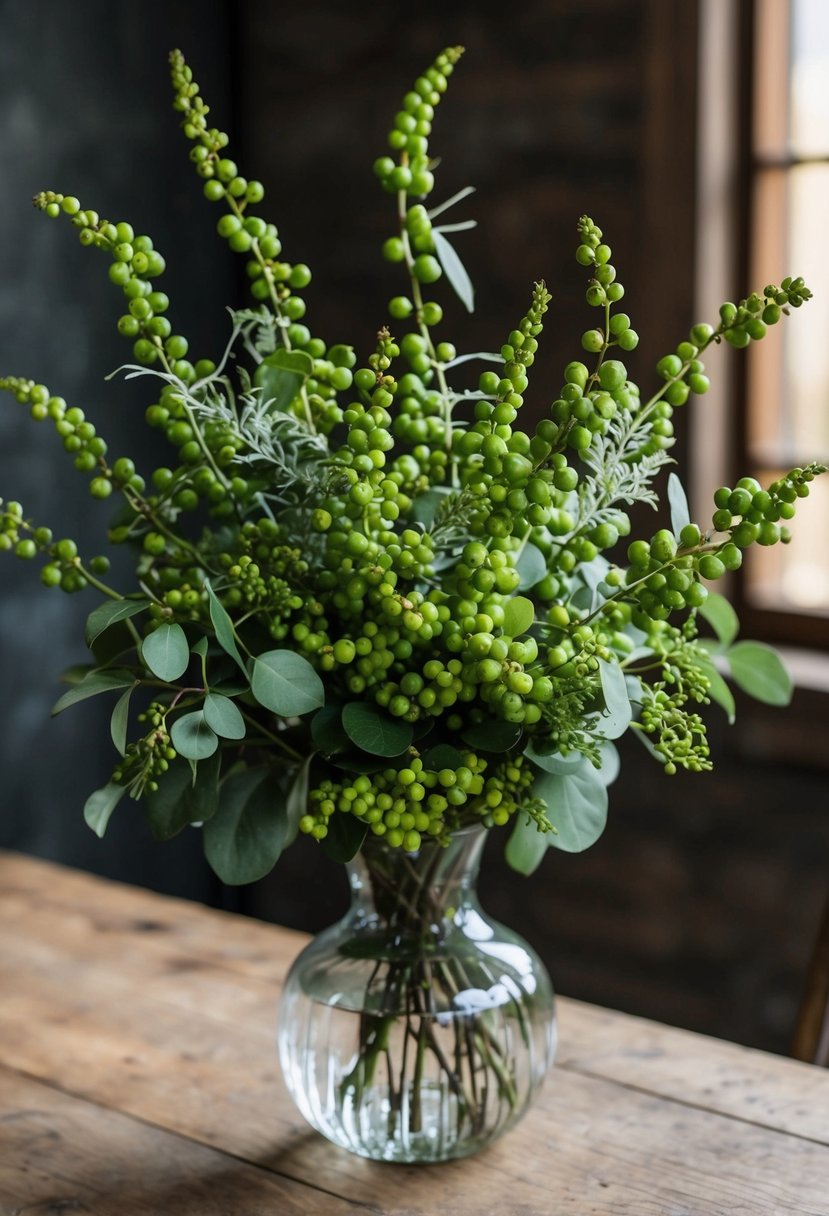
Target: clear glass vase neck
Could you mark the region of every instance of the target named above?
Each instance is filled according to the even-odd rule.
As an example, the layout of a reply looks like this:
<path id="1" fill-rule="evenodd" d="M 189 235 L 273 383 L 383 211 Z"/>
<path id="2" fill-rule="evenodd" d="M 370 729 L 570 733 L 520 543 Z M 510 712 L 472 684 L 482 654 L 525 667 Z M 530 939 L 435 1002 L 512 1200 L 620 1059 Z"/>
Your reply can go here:
<path id="1" fill-rule="evenodd" d="M 435 922 L 451 919 L 459 909 L 477 904 L 476 886 L 482 853 L 487 833 L 484 827 L 472 827 L 455 833 L 447 846 L 428 840 L 416 854 L 408 854 L 399 848 L 391 848 L 379 839 L 370 839 L 347 867 L 352 896 L 352 914 L 395 927 L 406 921 Z"/>

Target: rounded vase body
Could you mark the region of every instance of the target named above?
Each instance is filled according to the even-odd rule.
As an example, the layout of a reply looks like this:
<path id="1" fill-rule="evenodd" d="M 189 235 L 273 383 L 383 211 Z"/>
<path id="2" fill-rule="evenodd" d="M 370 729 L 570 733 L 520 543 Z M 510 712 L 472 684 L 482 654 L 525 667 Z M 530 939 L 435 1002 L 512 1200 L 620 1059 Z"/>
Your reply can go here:
<path id="1" fill-rule="evenodd" d="M 418 854 L 406 854 L 372 838 L 349 867 L 352 907 L 344 920 L 317 936 L 296 960 L 288 976 L 281 1001 L 278 1040 L 281 1065 L 291 1095 L 307 1121 L 334 1143 L 368 1158 L 401 1162 L 431 1162 L 469 1155 L 501 1135 L 524 1114 L 552 1062 L 555 1046 L 554 994 L 541 960 L 519 936 L 486 916 L 478 904 L 474 886 L 486 831 L 475 828 L 458 833 L 447 847 L 428 842 Z"/>

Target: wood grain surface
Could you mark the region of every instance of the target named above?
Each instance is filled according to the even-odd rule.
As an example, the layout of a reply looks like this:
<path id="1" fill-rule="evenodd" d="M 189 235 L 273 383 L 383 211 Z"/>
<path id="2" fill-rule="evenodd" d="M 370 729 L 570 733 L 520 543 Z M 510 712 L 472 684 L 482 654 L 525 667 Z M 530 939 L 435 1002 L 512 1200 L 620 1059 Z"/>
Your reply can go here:
<path id="1" fill-rule="evenodd" d="M 537 1104 L 518 1128 L 478 1158 L 434 1167 L 377 1166 L 336 1149 L 305 1127 L 285 1092 L 274 1050 L 275 1013 L 282 977 L 305 939 L 299 934 L 105 881 L 28 858 L 0 854 L 0 1216 L 85 1212 L 106 1216 L 152 1213 L 188 1216 L 368 1212 L 382 1216 L 555 1216 L 564 1212 L 587 1216 L 829 1216 L 829 1074 L 824 1070 L 560 998 L 560 1059 Z"/>

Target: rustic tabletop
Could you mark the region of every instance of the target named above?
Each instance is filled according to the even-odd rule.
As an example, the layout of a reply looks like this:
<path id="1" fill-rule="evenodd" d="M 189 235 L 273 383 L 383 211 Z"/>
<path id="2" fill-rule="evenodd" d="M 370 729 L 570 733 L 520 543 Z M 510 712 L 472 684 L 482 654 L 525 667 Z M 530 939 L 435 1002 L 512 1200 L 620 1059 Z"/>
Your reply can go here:
<path id="1" fill-rule="evenodd" d="M 477 1158 L 428 1168 L 370 1164 L 330 1145 L 305 1126 L 287 1096 L 274 1055 L 274 1010 L 282 976 L 304 940 L 293 932 L 101 880 L 31 858 L 0 853 L 0 1216 L 91 1213 L 95 1216 L 325 1216 L 366 1213 L 376 1216 L 627 1216 L 829 1216 L 829 1072 L 563 998 L 559 1001 L 561 1038 L 558 1061 L 535 1108 L 513 1132 Z"/>

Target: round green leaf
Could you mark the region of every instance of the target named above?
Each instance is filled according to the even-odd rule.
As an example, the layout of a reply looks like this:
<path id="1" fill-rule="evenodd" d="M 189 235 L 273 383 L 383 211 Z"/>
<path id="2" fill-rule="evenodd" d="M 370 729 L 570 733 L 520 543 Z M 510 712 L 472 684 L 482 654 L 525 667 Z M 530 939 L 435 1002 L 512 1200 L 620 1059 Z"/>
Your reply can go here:
<path id="1" fill-rule="evenodd" d="M 527 632 L 533 623 L 535 614 L 532 600 L 522 596 L 514 596 L 504 605 L 504 617 L 503 632 L 507 637 L 516 638 Z"/>
<path id="2" fill-rule="evenodd" d="M 341 722 L 341 705 L 334 703 L 329 703 L 317 712 L 311 720 L 311 736 L 316 748 L 324 755 L 329 757 L 341 751 L 348 746 L 349 741 Z"/>
<path id="3" fill-rule="evenodd" d="M 113 600 L 109 599 L 92 611 L 87 618 L 85 629 L 85 638 L 87 646 L 91 648 L 99 636 L 116 623 L 127 619 L 145 610 L 149 605 L 149 601 L 145 599 L 134 600 L 130 599 Z"/>
<path id="4" fill-rule="evenodd" d="M 203 836 L 205 855 L 210 865 L 224 883 L 239 885 L 259 880 L 273 868 L 287 842 L 288 824 L 284 792 L 276 780 L 266 771 L 247 769 L 229 777 L 221 784 L 218 812 L 204 825 Z"/>
<path id="5" fill-rule="evenodd" d="M 531 875 L 540 863 L 553 839 L 553 834 L 539 830 L 535 822 L 522 813 L 518 812 L 515 825 L 508 841 L 505 852 L 506 859 L 511 868 L 524 875 Z"/>
<path id="6" fill-rule="evenodd" d="M 412 725 L 399 719 L 391 718 L 377 705 L 361 702 L 352 702 L 344 706 L 342 714 L 342 725 L 347 735 L 357 747 L 373 755 L 392 757 L 399 755 L 411 744 L 413 737 Z"/>
<path id="7" fill-rule="evenodd" d="M 718 705 L 726 712 L 730 725 L 734 723 L 736 715 L 736 707 L 734 697 L 729 686 L 712 662 L 697 660 L 698 669 L 705 675 L 709 682 L 708 696 Z"/>
<path id="8" fill-rule="evenodd" d="M 785 706 L 790 702 L 793 689 L 792 679 L 776 651 L 771 647 L 760 642 L 744 641 L 735 644 L 726 652 L 732 675 L 738 686 L 749 695 L 765 703 L 778 706 Z"/>
<path id="9" fill-rule="evenodd" d="M 218 783 L 221 765 L 221 755 L 217 750 L 210 758 L 195 764 L 195 778 L 191 769 L 191 763 L 183 759 L 176 760 L 157 780 L 157 789 L 146 794 L 144 800 L 149 824 L 154 837 L 159 840 L 171 839 L 189 824 L 206 822 L 215 814 L 218 803 Z"/>
<path id="10" fill-rule="evenodd" d="M 461 737 L 463 741 L 475 750 L 498 753 L 507 751 L 516 745 L 521 738 L 522 728 L 520 724 L 510 723 L 503 720 L 494 718 L 488 721 L 466 728 Z"/>
<path id="11" fill-rule="evenodd" d="M 295 838 L 299 830 L 300 819 L 306 814 L 308 806 L 308 795 L 310 783 L 310 769 L 314 754 L 313 752 L 302 764 L 297 771 L 285 801 L 286 823 L 285 845 L 291 843 Z"/>
<path id="12" fill-rule="evenodd" d="M 537 751 L 534 745 L 534 741 L 530 740 L 525 748 L 525 755 L 539 768 L 548 773 L 560 774 L 568 772 L 580 766 L 584 762 L 584 757 L 580 752 L 572 751 L 565 754 L 555 751 L 546 753 Z"/>
<path id="13" fill-rule="evenodd" d="M 204 586 L 208 594 L 210 616 L 217 640 L 226 653 L 235 660 L 243 673 L 247 676 L 246 666 L 237 646 L 232 620 L 214 592 L 209 580 L 205 580 Z"/>
<path id="14" fill-rule="evenodd" d="M 324 689 L 321 679 L 309 662 L 301 656 L 290 650 L 276 650 L 263 653 L 254 660 L 252 666 L 251 691 L 260 705 L 283 717 L 298 717 L 320 708 L 324 703 Z"/>
<path id="15" fill-rule="evenodd" d="M 162 681 L 169 682 L 177 680 L 186 670 L 190 660 L 190 653 L 185 632 L 178 623 L 163 623 L 143 640 L 142 647 L 142 659 L 149 670 Z"/>
<path id="16" fill-rule="evenodd" d="M 84 807 L 84 817 L 87 824 L 99 837 L 103 838 L 110 816 L 126 792 L 126 786 L 111 782 L 104 787 L 94 792 L 87 800 Z"/>
<path id="17" fill-rule="evenodd" d="M 52 715 L 56 715 L 76 703 L 102 693 L 132 686 L 136 680 L 136 672 L 123 669 L 108 669 L 102 670 L 94 669 L 86 672 L 82 679 L 75 683 L 61 696 L 52 709 Z"/>
<path id="18" fill-rule="evenodd" d="M 621 765 L 619 752 L 612 742 L 605 740 L 600 747 L 601 766 L 597 771 L 599 778 L 605 786 L 612 784 L 618 777 Z"/>
<path id="19" fill-rule="evenodd" d="M 171 741 L 177 752 L 186 759 L 198 761 L 210 757 L 218 748 L 218 739 L 215 733 L 207 723 L 202 711 L 194 711 L 177 719 L 173 725 L 170 733 Z"/>
<path id="20" fill-rule="evenodd" d="M 313 359 L 304 351 L 290 351 L 280 348 L 260 363 L 254 376 L 254 384 L 262 389 L 262 398 L 272 411 L 283 411 L 288 407 L 298 394 L 305 380 L 313 371 Z"/>
<path id="21" fill-rule="evenodd" d="M 596 733 L 605 739 L 615 739 L 624 734 L 632 720 L 632 710 L 624 673 L 618 663 L 599 659 L 599 669 L 602 691 L 605 702 L 605 712 L 600 714 L 595 729 Z"/>
<path id="22" fill-rule="evenodd" d="M 321 843 L 323 851 L 335 862 L 346 863 L 352 860 L 362 845 L 367 834 L 367 826 L 355 816 L 348 814 L 334 814 L 328 822 L 328 833 Z"/>
<path id="23" fill-rule="evenodd" d="M 245 721 L 241 713 L 233 701 L 227 697 L 217 693 L 209 693 L 205 698 L 203 709 L 204 719 L 207 724 L 220 737 L 237 740 L 244 738 L 246 731 Z"/>
<path id="24" fill-rule="evenodd" d="M 714 631 L 723 648 L 728 646 L 736 639 L 739 629 L 739 620 L 733 607 L 724 596 L 716 592 L 709 592 L 708 596 L 698 610 L 700 615 L 707 621 Z"/>
<path id="25" fill-rule="evenodd" d="M 520 577 L 519 590 L 526 590 L 533 587 L 547 575 L 547 562 L 545 556 L 536 545 L 529 543 L 524 546 L 516 565 Z"/>
<path id="26" fill-rule="evenodd" d="M 456 770 L 464 764 L 463 754 L 450 744 L 439 743 L 429 749 L 422 757 L 424 768 L 430 771 L 438 771 L 444 769 L 451 769 Z"/>
<path id="27" fill-rule="evenodd" d="M 670 509 L 671 521 L 671 530 L 677 538 L 685 526 L 690 523 L 690 512 L 686 494 L 681 481 L 675 472 L 671 472 L 668 477 L 667 488 L 667 496 Z"/>
<path id="28" fill-rule="evenodd" d="M 125 756 L 129 719 L 129 706 L 132 693 L 137 684 L 132 684 L 120 697 L 111 715 L 110 730 L 113 743 L 121 756 Z"/>
<path id="29" fill-rule="evenodd" d="M 606 825 L 608 802 L 608 793 L 600 775 L 585 759 L 582 765 L 570 772 L 559 774 L 543 774 L 536 779 L 533 789 L 534 794 L 546 803 L 548 817 L 557 831 L 549 836 L 550 845 L 566 852 L 576 853 L 585 850 L 600 837 Z"/>

